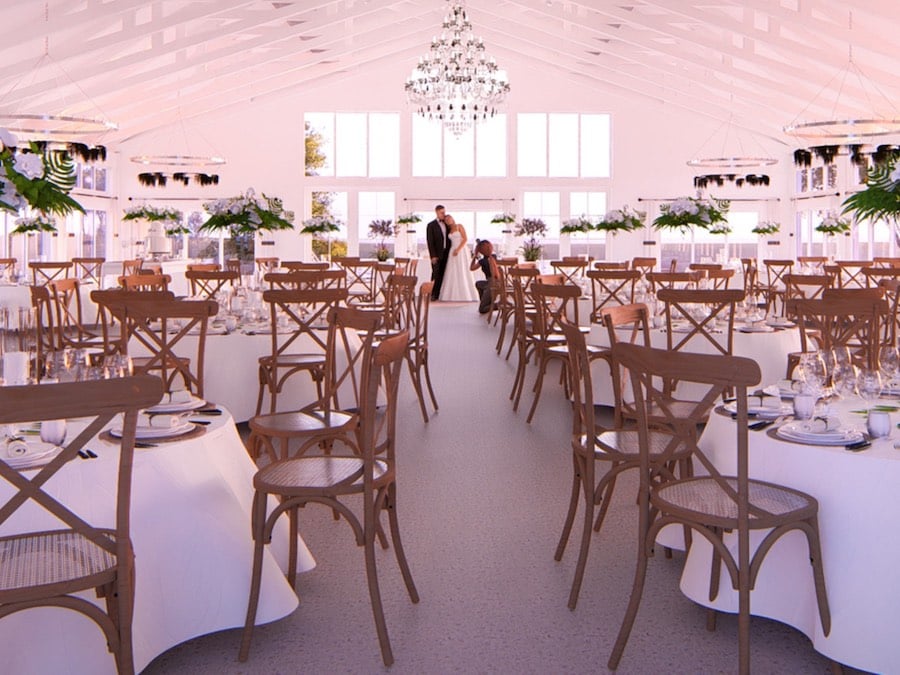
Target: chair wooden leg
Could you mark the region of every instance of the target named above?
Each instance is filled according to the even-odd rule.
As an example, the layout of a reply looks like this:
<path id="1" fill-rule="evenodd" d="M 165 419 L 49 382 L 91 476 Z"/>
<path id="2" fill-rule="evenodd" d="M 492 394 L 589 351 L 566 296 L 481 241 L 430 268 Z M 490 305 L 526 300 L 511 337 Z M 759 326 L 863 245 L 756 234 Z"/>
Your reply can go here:
<path id="1" fill-rule="evenodd" d="M 554 557 L 555 561 L 560 561 L 563 556 L 571 530 L 577 510 L 578 500 L 581 482 L 581 477 L 577 459 L 572 458 L 575 464 L 573 474 L 572 488 L 570 498 L 568 510 L 565 518 L 564 525 L 556 550 Z"/>
<path id="2" fill-rule="evenodd" d="M 538 404 L 542 389 L 543 381 L 546 370 L 546 359 L 542 358 L 539 366 L 539 370 L 534 387 L 534 397 L 526 422 L 530 423 L 532 420 Z"/>
<path id="3" fill-rule="evenodd" d="M 288 510 L 289 524 L 289 551 L 287 576 L 288 582 L 292 589 L 295 587 L 296 579 L 296 573 L 298 558 L 298 535 L 299 535 L 297 518 L 298 514 L 296 507 Z"/>
<path id="4" fill-rule="evenodd" d="M 422 358 L 419 369 L 424 371 L 425 381 L 433 406 L 435 413 L 439 407 L 434 392 L 430 375 L 430 369 L 429 369 L 427 353 L 425 353 Z"/>
<path id="5" fill-rule="evenodd" d="M 616 475 L 609 479 L 604 488 L 599 501 L 600 508 L 594 524 L 594 532 L 599 532 L 601 528 L 607 513 L 616 482 L 617 476 Z M 614 466 L 609 470 L 614 470 L 616 466 Z"/>
<path id="6" fill-rule="evenodd" d="M 419 403 L 421 412 L 425 423 L 427 423 L 429 420 L 425 404 L 420 375 L 413 363 L 411 356 L 407 355 L 406 359 L 409 372 Z"/>
<path id="7" fill-rule="evenodd" d="M 807 534 L 811 565 L 812 565 L 814 581 L 821 624 L 825 636 L 829 636 L 831 625 L 830 609 L 827 597 L 818 528 L 817 519 L 813 517 L 810 524 L 812 532 Z"/>
<path id="8" fill-rule="evenodd" d="M 118 636 L 118 644 L 115 654 L 118 673 L 122 675 L 134 675 L 134 665 L 132 631 L 134 607 L 134 566 L 132 561 L 129 566 L 131 571 L 125 578 L 117 579 L 116 585 L 115 596 L 109 604 L 115 607 L 113 614 Z"/>
<path id="9" fill-rule="evenodd" d="M 410 598 L 413 603 L 419 603 L 419 595 L 413 579 L 401 540 L 399 524 L 396 508 L 396 484 L 393 483 L 387 487 L 387 497 L 385 503 L 385 507 L 388 511 L 389 523 L 392 541 L 394 547 L 396 558 Z"/>
<path id="10" fill-rule="evenodd" d="M 575 611 L 586 565 L 591 540 L 594 506 L 593 486 L 585 484 L 584 479 L 581 486 L 585 496 L 584 505 L 585 512 L 584 514 L 580 549 L 574 578 L 568 602 L 569 609 Z"/>
<path id="11" fill-rule="evenodd" d="M 711 632 L 715 632 L 716 628 L 717 620 L 717 611 L 709 607 L 706 611 L 706 625 L 707 631 Z"/>
<path id="12" fill-rule="evenodd" d="M 709 600 L 711 602 L 717 598 L 720 587 L 721 565 L 721 555 L 718 549 L 713 547 L 710 573 Z M 718 528 L 710 528 L 711 533 L 717 537 L 721 542 L 723 538 L 722 530 Z"/>
<path id="13" fill-rule="evenodd" d="M 366 525 L 364 548 L 367 578 L 371 604 L 384 665 L 389 667 L 393 664 L 394 660 L 388 634 L 379 587 L 374 544 L 375 536 L 373 521 L 369 521 Z"/>
<path id="14" fill-rule="evenodd" d="M 639 547 L 637 563 L 631 596 L 628 607 L 607 665 L 610 670 L 616 670 L 621 659 L 636 617 L 641 601 L 648 563 L 644 534 L 646 530 L 642 529 L 642 535 L 639 539 Z"/>
<path id="15" fill-rule="evenodd" d="M 263 533 L 265 526 L 266 507 L 267 495 L 257 491 L 254 496 L 253 509 L 253 526 L 254 554 L 247 613 L 239 653 L 239 661 L 243 662 L 247 660 L 249 653 L 259 600 L 263 560 L 264 546 Z"/>

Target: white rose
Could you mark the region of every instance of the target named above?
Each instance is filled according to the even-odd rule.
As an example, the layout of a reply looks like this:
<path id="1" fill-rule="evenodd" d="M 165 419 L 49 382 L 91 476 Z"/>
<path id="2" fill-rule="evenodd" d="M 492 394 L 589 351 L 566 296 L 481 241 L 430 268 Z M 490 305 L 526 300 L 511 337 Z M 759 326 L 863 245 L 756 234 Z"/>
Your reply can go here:
<path id="1" fill-rule="evenodd" d="M 41 156 L 31 153 L 25 154 L 18 154 L 15 159 L 14 167 L 16 171 L 30 179 L 35 179 L 43 176 L 43 160 Z"/>

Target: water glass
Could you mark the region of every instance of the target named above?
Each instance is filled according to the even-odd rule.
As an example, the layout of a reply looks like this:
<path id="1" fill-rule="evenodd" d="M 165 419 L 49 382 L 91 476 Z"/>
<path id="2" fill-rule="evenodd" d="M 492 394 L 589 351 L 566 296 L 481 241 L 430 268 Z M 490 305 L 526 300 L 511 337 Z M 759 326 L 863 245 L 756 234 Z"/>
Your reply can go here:
<path id="1" fill-rule="evenodd" d="M 880 350 L 879 355 L 879 361 L 881 372 L 884 377 L 883 383 L 886 388 L 890 387 L 900 368 L 900 357 L 896 348 L 885 344 Z"/>
<path id="2" fill-rule="evenodd" d="M 867 418 L 867 430 L 871 437 L 876 438 L 881 438 L 890 436 L 891 430 L 891 422 L 889 413 L 885 411 L 869 411 Z"/>
<path id="3" fill-rule="evenodd" d="M 811 419 L 814 413 L 817 399 L 816 394 L 805 392 L 796 394 L 793 399 L 793 409 L 795 418 L 799 420 Z"/>
<path id="4" fill-rule="evenodd" d="M 40 437 L 43 442 L 58 446 L 62 444 L 65 440 L 67 431 L 66 420 L 61 418 L 60 420 L 42 421 L 40 431 Z"/>
<path id="5" fill-rule="evenodd" d="M 857 389 L 860 396 L 867 404 L 867 408 L 882 394 L 882 382 L 880 374 L 878 370 L 865 368 L 860 370 L 857 380 Z"/>

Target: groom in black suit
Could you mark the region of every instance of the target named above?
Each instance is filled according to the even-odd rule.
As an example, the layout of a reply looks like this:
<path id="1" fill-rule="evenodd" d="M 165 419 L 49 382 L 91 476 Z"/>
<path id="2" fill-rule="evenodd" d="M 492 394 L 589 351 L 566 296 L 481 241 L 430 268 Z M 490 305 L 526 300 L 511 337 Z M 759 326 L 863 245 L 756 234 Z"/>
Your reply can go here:
<path id="1" fill-rule="evenodd" d="M 442 204 L 435 207 L 436 218 L 427 224 L 426 237 L 432 268 L 432 280 L 434 284 L 432 295 L 432 300 L 438 300 L 451 246 L 448 235 L 447 228 L 444 222 L 445 209 Z"/>

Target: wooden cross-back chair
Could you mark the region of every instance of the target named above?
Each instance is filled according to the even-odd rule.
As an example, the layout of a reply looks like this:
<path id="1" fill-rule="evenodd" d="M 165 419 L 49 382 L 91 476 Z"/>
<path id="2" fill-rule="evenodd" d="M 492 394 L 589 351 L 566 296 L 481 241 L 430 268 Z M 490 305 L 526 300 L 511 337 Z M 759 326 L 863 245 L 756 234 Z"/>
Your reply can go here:
<path id="1" fill-rule="evenodd" d="M 874 264 L 872 260 L 838 260 L 834 263 L 840 271 L 836 285 L 840 288 L 861 288 L 866 287 L 866 276 L 862 273 L 866 268 L 870 267 Z"/>
<path id="2" fill-rule="evenodd" d="M 143 266 L 143 259 L 134 259 L 132 260 L 124 260 L 122 264 L 123 265 L 122 276 L 131 276 L 139 273 Z"/>
<path id="3" fill-rule="evenodd" d="M 133 356 L 134 373 L 159 374 L 167 391 L 172 391 L 176 378 L 181 378 L 185 388 L 202 400 L 204 396 L 204 363 L 208 321 L 219 311 L 216 302 L 209 300 L 190 300 L 161 299 L 145 293 L 94 291 L 91 296 L 120 322 L 119 353 Z M 135 356 L 134 346 L 139 346 L 147 355 Z M 191 348 L 186 338 L 196 336 L 196 344 Z"/>
<path id="4" fill-rule="evenodd" d="M 121 288 L 127 291 L 166 291 L 171 280 L 171 276 L 167 274 L 138 273 L 132 275 L 119 277 L 118 281 Z"/>
<path id="5" fill-rule="evenodd" d="M 363 549 L 370 598 L 383 661 L 389 667 L 394 661 L 383 609 L 376 564 L 376 540 L 385 537 L 380 524 L 382 510 L 386 511 L 395 555 L 411 601 L 416 604 L 419 598 L 402 545 L 396 509 L 397 495 L 395 449 L 398 382 L 408 336 L 403 332 L 361 351 L 358 403 L 356 452 L 349 452 L 298 456 L 280 459 L 259 470 L 254 477 L 253 523 L 254 559 L 247 617 L 238 658 L 243 662 L 248 657 L 260 591 L 264 548 L 271 539 L 275 523 L 282 514 L 288 513 L 291 552 L 288 579 L 293 588 L 295 574 L 298 509 L 317 503 L 330 507 L 336 515 L 343 516 L 352 528 L 357 545 Z M 386 404 L 379 411 L 379 391 L 385 392 Z M 354 513 L 349 505 L 358 505 L 361 498 L 361 514 Z M 278 496 L 278 501 L 268 499 L 270 495 Z M 276 504 L 269 513 L 269 503 Z"/>
<path id="6" fill-rule="evenodd" d="M 261 413 L 265 394 L 269 395 L 269 413 L 275 413 L 277 409 L 277 399 L 288 379 L 298 373 L 307 373 L 316 385 L 317 399 L 322 397 L 322 385 L 325 375 L 327 336 L 326 330 L 329 313 L 333 308 L 346 301 L 347 293 L 345 289 L 326 289 L 313 288 L 301 290 L 278 289 L 263 291 L 263 301 L 269 304 L 271 332 L 271 352 L 259 358 L 259 389 L 256 415 Z M 277 328 L 279 314 L 286 317 L 290 328 L 280 334 Z"/>
<path id="7" fill-rule="evenodd" d="M 493 315 L 493 326 L 500 325 L 495 350 L 499 355 L 502 351 L 508 325 L 513 316 L 513 302 L 511 281 L 508 273 L 511 268 L 508 264 L 502 266 L 498 264 L 497 268 L 500 278 L 490 280 L 493 301 L 488 316 L 488 322 Z"/>
<path id="8" fill-rule="evenodd" d="M 384 299 L 380 307 L 374 305 L 372 309 L 383 311 L 383 321 L 377 337 L 381 338 L 387 335 L 403 331 L 411 332 L 411 326 L 414 319 L 415 307 L 415 292 L 418 281 L 417 277 L 394 274 L 388 276 L 382 291 Z"/>
<path id="9" fill-rule="evenodd" d="M 680 288 L 697 288 L 703 276 L 702 272 L 653 272 L 645 274 L 646 278 L 650 283 L 652 292 L 657 293 L 663 289 Z"/>
<path id="10" fill-rule="evenodd" d="M 735 273 L 735 269 L 722 269 L 718 270 L 713 269 L 705 272 L 709 288 L 716 290 L 727 290 Z"/>
<path id="11" fill-rule="evenodd" d="M 279 267 L 280 261 L 279 257 L 256 257 L 254 261 L 258 273 L 263 274 L 273 271 L 275 268 Z"/>
<path id="12" fill-rule="evenodd" d="M 30 262 L 28 265 L 32 272 L 33 285 L 45 285 L 51 281 L 68 278 L 73 267 L 73 263 L 68 261 L 61 261 L 57 262 Z"/>
<path id="13" fill-rule="evenodd" d="M 73 257 L 71 261 L 73 265 L 73 276 L 84 283 L 91 283 L 96 284 L 98 288 L 101 287 L 103 278 L 102 269 L 106 259 L 103 257 Z"/>
<path id="14" fill-rule="evenodd" d="M 745 291 L 748 295 L 757 294 L 760 290 L 758 274 L 758 269 L 756 259 L 752 258 L 741 258 L 742 271 L 743 275 L 743 286 Z"/>
<path id="15" fill-rule="evenodd" d="M 242 264 L 240 259 L 226 259 L 225 264 L 225 271 L 237 273 L 238 275 L 238 284 L 240 284 L 240 278 L 242 271 Z"/>
<path id="16" fill-rule="evenodd" d="M 900 267 L 900 257 L 878 256 L 872 257 L 873 267 L 892 268 Z"/>
<path id="17" fill-rule="evenodd" d="M 796 301 L 794 305 L 800 333 L 801 353 L 818 350 L 829 351 L 837 347 L 848 347 L 854 366 L 865 368 L 876 368 L 878 363 L 878 353 L 883 334 L 883 325 L 889 316 L 888 303 L 882 299 L 864 299 L 860 297 L 827 297 L 822 299 Z"/>
<path id="18" fill-rule="evenodd" d="M 587 277 L 591 280 L 592 296 L 592 308 L 589 320 L 593 323 L 599 323 L 602 310 L 608 306 L 626 305 L 634 302 L 635 286 L 642 276 L 640 270 L 614 269 L 596 269 L 587 272 Z"/>
<path id="19" fill-rule="evenodd" d="M 579 285 L 590 265 L 590 261 L 582 258 L 573 258 L 565 259 L 559 260 L 551 261 L 551 266 L 555 273 L 563 275 L 565 282 L 570 284 Z"/>
<path id="20" fill-rule="evenodd" d="M 297 270 L 286 272 L 269 272 L 264 277 L 264 281 L 269 284 L 269 289 L 286 289 L 303 290 L 326 289 L 345 289 L 346 275 L 345 270 L 329 269 L 327 270 Z"/>
<path id="21" fill-rule="evenodd" d="M 736 304 L 744 300 L 744 293 L 741 289 L 723 290 L 661 289 L 657 295 L 658 300 L 664 304 L 667 333 L 667 350 L 671 352 L 698 351 L 697 341 L 709 346 L 716 353 L 724 355 L 733 355 L 734 317 Z M 678 381 L 665 382 L 665 392 L 673 397 Z M 675 322 L 685 326 L 681 333 L 675 331 Z"/>
<path id="22" fill-rule="evenodd" d="M 170 291 L 129 291 L 120 288 L 116 289 L 93 290 L 90 295 L 92 301 L 98 306 L 98 320 L 103 341 L 103 351 L 106 356 L 119 355 L 127 355 L 127 340 L 123 341 L 121 320 L 124 314 L 124 302 L 138 298 L 148 301 L 174 301 L 176 296 Z"/>
<path id="23" fill-rule="evenodd" d="M 645 275 L 654 271 L 657 265 L 657 259 L 652 257 L 634 257 L 631 262 L 631 269 L 635 269 L 640 271 Z"/>
<path id="24" fill-rule="evenodd" d="M 771 259 L 766 259 L 762 261 L 766 271 L 766 281 L 764 286 L 760 281 L 759 288 L 766 294 L 766 311 L 784 314 L 785 285 L 784 276 L 792 272 L 795 261 L 788 259 L 783 260 Z"/>
<path id="25" fill-rule="evenodd" d="M 17 258 L 12 257 L 0 258 L 0 276 L 10 278 L 15 272 L 17 262 Z"/>
<path id="26" fill-rule="evenodd" d="M 521 331 L 526 329 L 529 321 L 527 314 L 534 311 L 534 300 L 532 296 L 532 287 L 534 282 L 540 275 L 540 271 L 535 268 L 517 265 L 508 269 L 507 275 L 513 290 L 513 314 L 514 320 L 510 343 L 506 356 L 507 361 L 515 346 L 527 343 L 528 347 L 526 351 L 530 351 L 530 335 L 522 335 Z M 520 351 L 520 369 L 524 371 L 524 364 L 521 359 L 524 353 Z M 521 305 L 522 317 L 515 316 Z M 521 292 L 521 303 L 517 297 L 516 292 Z"/>
<path id="27" fill-rule="evenodd" d="M 338 266 L 346 272 L 346 286 L 348 290 L 348 304 L 363 303 L 372 303 L 375 299 L 375 288 L 376 278 L 375 271 L 376 261 L 346 258 L 338 259 Z"/>
<path id="28" fill-rule="evenodd" d="M 0 387 L 0 423 L 4 425 L 38 420 L 83 418 L 84 427 L 56 455 L 34 473 L 20 471 L 0 461 L 0 477 L 14 489 L 0 508 L 0 523 L 6 531 L 0 545 L 3 563 L 0 567 L 0 618 L 37 607 L 55 607 L 76 611 L 95 622 L 102 631 L 119 673 L 129 675 L 134 673 L 132 638 L 135 576 L 134 553 L 130 536 L 131 488 L 135 431 L 139 410 L 159 403 L 163 389 L 155 377 L 135 377 L 87 382 Z M 78 453 L 121 413 L 121 441 L 116 448 L 104 449 L 101 462 L 114 462 L 115 471 L 110 473 L 110 481 L 97 490 L 107 496 L 98 512 L 78 512 L 43 486 L 54 481 L 80 480 Z M 30 510 L 39 508 L 46 530 L 23 531 L 27 523 L 38 522 Z M 102 607 L 80 596 L 91 591 L 104 601 Z M 56 637 L 50 630 L 39 639 L 41 649 Z"/>
<path id="29" fill-rule="evenodd" d="M 406 355 L 409 372 L 419 401 L 421 411 L 425 422 L 429 420 L 425 404 L 424 389 L 426 385 L 435 413 L 438 409 L 438 405 L 431 381 L 429 365 L 429 347 L 428 332 L 431 296 L 433 289 L 433 282 L 422 283 L 415 298 L 413 320 L 410 326 L 409 335 L 409 344 Z"/>
<path id="30" fill-rule="evenodd" d="M 815 498 L 798 490 L 750 478 L 748 454 L 748 390 L 760 383 L 760 367 L 750 359 L 732 356 L 672 352 L 621 343 L 613 348 L 614 359 L 628 369 L 637 413 L 637 426 L 640 449 L 638 555 L 631 597 L 607 666 L 613 671 L 618 667 L 640 606 L 649 558 L 652 554 L 661 528 L 676 524 L 704 537 L 713 548 L 710 582 L 710 600 L 717 598 L 722 566 L 738 596 L 738 671 L 743 675 L 750 673 L 750 646 L 749 637 L 751 592 L 766 555 L 780 537 L 796 530 L 806 536 L 821 625 L 825 635 L 830 632 L 831 620 L 826 591 L 818 524 L 818 504 Z M 733 423 L 736 473 L 724 476 L 698 443 L 695 425 L 685 424 L 682 410 L 670 407 L 666 394 L 659 387 L 659 380 L 684 380 L 704 389 L 690 418 L 704 417 L 728 389 L 735 389 L 737 412 Z M 671 456 L 686 449 L 703 466 L 705 475 L 673 478 L 662 473 L 659 468 L 671 464 Z M 676 438 L 661 449 L 651 436 L 660 416 Z M 761 543 L 751 548 L 751 534 L 754 530 L 760 533 Z M 729 547 L 725 536 L 737 538 Z"/>
<path id="31" fill-rule="evenodd" d="M 630 261 L 598 261 L 593 263 L 593 268 L 596 270 L 628 270 L 630 267 Z"/>
<path id="32" fill-rule="evenodd" d="M 418 263 L 419 262 L 418 258 L 398 257 L 394 259 L 396 267 L 396 273 L 406 276 L 416 276 Z"/>
<path id="33" fill-rule="evenodd" d="M 691 263 L 687 266 L 689 271 L 702 271 L 706 272 L 713 271 L 718 271 L 723 269 L 723 265 L 718 263 Z"/>
<path id="34" fill-rule="evenodd" d="M 571 448 L 573 463 L 573 475 L 568 508 L 559 542 L 554 557 L 558 562 L 562 559 L 577 513 L 579 501 L 583 502 L 580 547 L 568 603 L 570 610 L 576 608 L 584 574 L 593 531 L 599 533 L 610 503 L 618 477 L 623 471 L 639 469 L 640 459 L 637 430 L 627 429 L 617 422 L 613 429 L 602 428 L 596 421 L 592 379 L 592 359 L 583 333 L 571 322 L 563 321 L 562 326 L 568 348 L 569 370 L 571 382 L 573 420 L 571 438 Z M 649 346 L 648 311 L 646 305 L 628 305 L 603 309 L 603 316 L 612 334 L 613 345 L 617 339 L 616 332 L 621 328 L 634 327 L 633 338 L 640 333 L 642 324 L 646 342 Z M 651 431 L 658 455 L 675 437 L 669 432 L 660 429 Z M 689 453 L 673 453 L 672 462 L 684 461 Z M 608 467 L 603 473 L 598 473 L 595 466 L 599 462 L 607 463 Z M 667 466 L 658 466 L 662 476 L 673 477 Z M 618 372 L 618 366 L 611 362 L 613 372 Z"/>
<path id="35" fill-rule="evenodd" d="M 221 266 L 217 263 L 191 263 L 186 266 L 186 272 L 217 272 L 221 270 Z"/>
<path id="36" fill-rule="evenodd" d="M 798 256 L 797 261 L 801 267 L 807 268 L 808 271 L 802 271 L 801 274 L 818 274 L 820 275 L 825 273 L 825 265 L 829 263 L 829 258 L 826 256 Z"/>
<path id="37" fill-rule="evenodd" d="M 865 280 L 866 287 L 870 288 L 879 286 L 882 280 L 889 280 L 900 279 L 900 267 L 882 267 L 873 266 L 862 269 L 862 274 Z"/>
<path id="38" fill-rule="evenodd" d="M 825 290 L 832 287 L 834 283 L 834 277 L 826 274 L 800 274 L 786 273 L 783 278 L 785 284 L 784 299 L 785 316 L 792 317 L 796 314 L 793 306 L 796 299 L 814 299 L 823 297 Z"/>
<path id="39" fill-rule="evenodd" d="M 51 304 L 55 317 L 57 336 L 56 343 L 59 348 L 99 348 L 104 346 L 104 340 L 102 330 L 99 326 L 86 324 L 84 320 L 80 287 L 80 282 L 76 277 L 49 282 L 47 285 L 50 295 Z"/>
<path id="40" fill-rule="evenodd" d="M 233 289 L 240 277 L 238 273 L 229 271 L 207 270 L 189 270 L 185 272 L 185 277 L 188 281 L 190 285 L 190 295 L 194 297 L 202 296 L 208 299 L 213 299 L 227 284 Z"/>
<path id="41" fill-rule="evenodd" d="M 35 358 L 37 364 L 43 364 L 45 356 L 60 349 L 56 327 L 55 314 L 50 291 L 47 286 L 30 286 L 31 303 L 35 316 Z M 39 382 L 42 376 L 41 368 L 36 368 L 36 378 Z"/>

